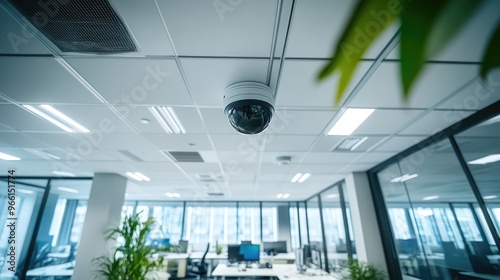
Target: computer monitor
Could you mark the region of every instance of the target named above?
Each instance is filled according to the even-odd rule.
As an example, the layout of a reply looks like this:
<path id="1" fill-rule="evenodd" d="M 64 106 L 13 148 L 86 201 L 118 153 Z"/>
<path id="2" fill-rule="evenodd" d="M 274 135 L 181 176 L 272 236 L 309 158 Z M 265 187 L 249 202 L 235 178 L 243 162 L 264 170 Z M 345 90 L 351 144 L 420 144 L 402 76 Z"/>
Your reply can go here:
<path id="1" fill-rule="evenodd" d="M 274 254 L 274 242 L 262 242 L 263 247 L 263 251 L 268 255 L 272 255 L 273 252 Z"/>
<path id="2" fill-rule="evenodd" d="M 240 245 L 236 244 L 229 244 L 227 248 L 228 252 L 228 262 L 233 263 L 238 262 L 243 260 L 242 256 L 240 253 Z"/>
<path id="3" fill-rule="evenodd" d="M 245 240 L 241 241 L 241 244 L 252 244 L 252 241 L 248 240 Z"/>
<path id="4" fill-rule="evenodd" d="M 277 241 L 275 242 L 274 243 L 274 247 L 275 253 L 287 253 L 287 242 L 285 241 Z"/>
<path id="5" fill-rule="evenodd" d="M 257 262 L 259 261 L 260 253 L 260 245 L 254 244 L 242 244 L 240 245 L 240 249 L 239 251 L 242 256 L 242 261 L 251 262 Z"/>
<path id="6" fill-rule="evenodd" d="M 156 249 L 161 249 L 169 246 L 170 244 L 170 239 L 168 238 L 156 238 L 151 240 L 151 246 Z"/>

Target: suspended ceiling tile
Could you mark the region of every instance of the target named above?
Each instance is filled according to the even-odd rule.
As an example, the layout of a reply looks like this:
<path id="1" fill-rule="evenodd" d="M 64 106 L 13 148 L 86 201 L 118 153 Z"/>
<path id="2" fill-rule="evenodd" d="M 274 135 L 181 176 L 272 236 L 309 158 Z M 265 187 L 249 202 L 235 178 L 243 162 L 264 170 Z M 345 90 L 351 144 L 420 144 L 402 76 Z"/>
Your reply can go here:
<path id="1" fill-rule="evenodd" d="M 350 107 L 379 108 L 427 108 L 435 105 L 453 93 L 468 82 L 478 76 L 478 66 L 467 64 L 437 64 L 439 63 L 426 64 L 422 72 L 415 82 L 410 94 L 409 100 L 406 103 L 403 98 L 400 74 L 399 62 L 383 62 L 363 87 L 348 105 Z"/>
<path id="2" fill-rule="evenodd" d="M 157 2 L 173 41 L 176 50 L 179 55 L 206 56 L 240 56 L 263 57 L 270 55 L 276 11 L 277 1 L 259 0 L 255 1 L 201 2 L 190 0 L 176 0 L 172 1 L 161 1 Z"/>
<path id="3" fill-rule="evenodd" d="M 49 148 L 51 147 L 42 142 L 35 138 L 29 136 L 23 133 L 15 132 L 0 132 L 0 141 L 12 147 L 29 148 Z"/>
<path id="4" fill-rule="evenodd" d="M 287 57 L 302 57 L 331 58 L 334 46 L 339 41 L 351 15 L 356 6 L 357 2 L 344 0 L 338 1 L 321 0 L 321 1 L 300 0 L 295 3 L 295 8 L 286 53 Z M 398 28 L 398 24 L 393 24 L 384 32 L 381 35 L 367 51 L 363 58 L 376 58 L 394 35 Z M 359 32 L 359 41 L 363 40 L 363 37 L 369 27 Z M 374 24 L 379 27 L 378 23 Z"/>
<path id="5" fill-rule="evenodd" d="M 207 136 L 203 134 L 175 134 L 157 133 L 153 134 L 151 133 L 144 133 L 143 136 L 152 143 L 155 144 L 158 149 L 169 151 L 189 151 L 208 150 L 212 150 L 209 140 Z"/>
<path id="6" fill-rule="evenodd" d="M 84 138 L 80 138 L 81 135 L 71 134 L 67 133 L 63 131 L 63 132 L 54 133 L 34 132 L 28 132 L 24 134 L 28 136 L 39 141 L 47 144 L 53 147 L 56 147 L 62 149 L 76 148 L 79 144 Z"/>
<path id="7" fill-rule="evenodd" d="M 182 162 L 178 162 L 179 167 L 187 173 L 201 174 L 208 173 L 217 173 L 221 172 L 221 171 L 218 164 L 216 163 L 202 163 Z"/>
<path id="8" fill-rule="evenodd" d="M 263 134 L 253 135 L 245 135 L 240 133 L 234 132 L 236 133 L 226 134 L 212 134 L 211 137 L 214 143 L 215 149 L 218 151 L 229 151 L 241 153 L 243 155 L 256 154 L 262 148 L 260 148 L 263 142 Z"/>
<path id="9" fill-rule="evenodd" d="M 3 124 L 0 124 L 0 132 L 12 132 L 15 131 L 11 128 Z"/>
<path id="10" fill-rule="evenodd" d="M 276 108 L 289 107 L 322 107 L 320 108 L 335 110 L 334 103 L 334 99 L 338 85 L 338 81 L 339 75 L 335 75 L 322 82 L 317 82 L 317 76 L 322 67 L 326 65 L 327 60 L 299 60 L 287 59 L 284 64 L 276 101 Z M 361 62 L 356 70 L 348 87 L 346 88 L 344 100 L 367 71 L 372 62 Z"/>
<path id="11" fill-rule="evenodd" d="M 373 152 L 365 154 L 364 154 L 357 162 L 352 165 L 357 165 L 369 163 L 375 165 L 397 154 L 397 152 Z"/>
<path id="12" fill-rule="evenodd" d="M 221 58 L 217 59 L 211 58 L 181 58 L 180 60 L 186 76 L 187 81 L 190 87 L 197 105 L 202 106 L 223 106 L 223 98 L 225 88 L 234 83 L 246 81 L 252 81 L 266 83 L 267 71 L 269 60 L 265 59 L 249 59 Z"/>
<path id="13" fill-rule="evenodd" d="M 491 91 L 495 88 L 486 85 L 479 79 L 478 79 L 466 86 L 456 94 L 449 99 L 442 103 L 437 107 L 438 109 L 461 110 L 479 110 L 499 100 L 500 100 L 500 94 L 496 94 Z"/>
<path id="14" fill-rule="evenodd" d="M 187 90 L 176 63 L 174 59 L 161 58 L 121 57 L 72 57 L 67 59 L 68 63 L 72 65 L 108 102 L 116 106 L 118 110 L 125 112 L 134 108 L 135 104 L 182 105 L 192 105 L 192 100 Z M 130 105 L 125 106 L 121 104 Z"/>
<path id="15" fill-rule="evenodd" d="M 132 165 L 135 168 L 130 172 L 139 172 L 151 178 L 153 178 L 149 176 L 153 176 L 154 173 L 177 173 L 178 169 L 173 163 L 169 162 L 133 162 Z M 183 178 L 181 175 L 180 179 L 185 179 L 185 175 Z M 153 181 L 152 181 L 151 183 L 157 183 Z"/>
<path id="16" fill-rule="evenodd" d="M 355 152 L 331 152 L 325 153 L 311 152 L 307 153 L 306 157 L 304 158 L 302 162 L 307 164 L 311 164 L 320 163 L 325 164 L 329 163 L 334 164 L 342 164 L 349 163 L 354 161 L 362 155 L 362 153 L 353 151 Z"/>
<path id="17" fill-rule="evenodd" d="M 87 89 L 51 57 L 34 57 L 30 56 L 26 57 L 11 57 L 5 56 L 0 58 L 1 63 L 0 72 L 1 81 L 0 86 L 0 92 L 4 94 L 12 99 L 21 103 L 36 103 L 53 104 L 57 103 L 84 104 L 94 104 L 101 103 Z"/>
<path id="18" fill-rule="evenodd" d="M 294 134 L 303 135 L 312 134 L 316 135 L 324 132 L 325 128 L 336 112 L 324 111 L 314 111 L 310 110 L 306 111 L 298 110 L 277 110 L 267 131 L 268 134 Z"/>
<path id="19" fill-rule="evenodd" d="M 409 134 L 414 135 L 425 135 L 429 136 L 434 134 L 448 127 L 453 125 L 462 119 L 474 113 L 474 111 L 462 111 L 442 110 L 430 112 L 416 121 L 416 122 L 408 126 L 399 133 L 405 135 Z"/>
<path id="20" fill-rule="evenodd" d="M 235 130 L 230 124 L 227 118 L 224 113 L 222 108 L 200 108 L 201 114 L 207 128 L 207 131 L 212 134 L 214 133 L 221 134 L 241 134 Z"/>
<path id="21" fill-rule="evenodd" d="M 382 151 L 380 152 L 386 151 L 399 152 L 404 150 L 416 144 L 425 139 L 425 137 L 419 136 L 395 136 L 382 143 L 381 145 L 377 146 L 376 151 Z"/>
<path id="22" fill-rule="evenodd" d="M 157 147 L 142 135 L 133 133 L 124 133 L 114 132 L 116 133 L 103 134 L 99 141 L 95 141 L 95 146 L 101 149 L 128 150 L 136 149 L 151 150 L 157 150 Z"/>
<path id="23" fill-rule="evenodd" d="M 5 54 L 13 54 L 17 55 L 22 54 L 50 54 L 50 52 L 35 38 L 32 35 L 24 26 L 27 22 L 26 20 L 22 25 L 7 13 L 3 5 L 0 8 L 0 18 L 2 19 L 2 23 L 0 26 L 0 37 L 3 38 L 0 42 L 0 53 Z"/>
<path id="24" fill-rule="evenodd" d="M 265 151 L 269 152 L 278 151 L 289 151 L 294 152 L 307 151 L 314 142 L 317 136 L 309 135 L 297 135 L 291 136 L 279 135 L 275 135 L 269 140 L 271 141 L 266 141 L 265 147 Z"/>
<path id="25" fill-rule="evenodd" d="M 133 0 L 112 0 L 114 8 L 122 17 L 122 19 L 138 42 L 138 47 L 145 55 L 175 55 L 174 49 L 172 48 L 167 31 L 164 27 L 163 22 L 154 0 L 135 1 Z"/>

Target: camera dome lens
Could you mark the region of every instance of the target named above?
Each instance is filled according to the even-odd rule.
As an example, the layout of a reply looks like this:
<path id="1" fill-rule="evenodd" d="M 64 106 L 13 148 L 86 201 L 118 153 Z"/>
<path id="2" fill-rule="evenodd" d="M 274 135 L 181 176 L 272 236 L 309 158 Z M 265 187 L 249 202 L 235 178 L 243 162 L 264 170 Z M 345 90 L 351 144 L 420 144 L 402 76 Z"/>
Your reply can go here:
<path id="1" fill-rule="evenodd" d="M 265 130 L 268 126 L 270 122 L 272 117 L 272 113 L 267 106 L 255 105 L 241 105 L 228 110 L 227 114 L 230 124 L 238 131 L 245 134 L 256 134 L 261 132 Z"/>
<path id="2" fill-rule="evenodd" d="M 231 126 L 237 131 L 244 134 L 257 134 L 264 131 L 269 125 L 274 113 L 274 95 L 270 87 L 258 82 L 246 81 L 233 84 L 226 88 L 224 98 L 223 96 L 224 112 Z"/>

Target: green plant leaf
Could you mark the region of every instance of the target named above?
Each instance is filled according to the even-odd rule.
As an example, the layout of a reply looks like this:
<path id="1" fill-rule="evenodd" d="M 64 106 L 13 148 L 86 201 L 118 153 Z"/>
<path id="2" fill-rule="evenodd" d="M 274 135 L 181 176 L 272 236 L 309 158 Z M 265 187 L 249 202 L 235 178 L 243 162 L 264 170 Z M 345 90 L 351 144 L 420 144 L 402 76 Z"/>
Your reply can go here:
<path id="1" fill-rule="evenodd" d="M 500 51 L 499 53 L 500 45 L 500 24 L 498 24 L 495 31 L 490 40 L 486 49 L 485 53 L 483 57 L 480 71 L 480 75 L 485 79 L 489 71 L 494 68 L 500 66 Z"/>
<path id="2" fill-rule="evenodd" d="M 336 105 L 340 102 L 355 70 L 360 60 L 365 52 L 382 33 L 399 15 L 401 11 L 401 4 L 400 0 L 378 0 L 374 1 L 368 0 L 361 0 L 355 9 L 337 45 L 334 47 L 332 57 L 328 64 L 322 69 L 318 75 L 318 80 L 322 80 L 328 77 L 338 70 L 341 76 L 339 82 L 335 99 Z"/>
<path id="3" fill-rule="evenodd" d="M 448 1 L 442 11 L 434 25 L 430 34 L 426 50 L 426 57 L 430 58 L 439 52 L 458 32 L 467 22 L 472 16 L 483 2 L 482 0 L 462 0 L 458 1 Z"/>
<path id="4" fill-rule="evenodd" d="M 426 60 L 426 50 L 427 42 L 434 24 L 445 7 L 447 0 L 425 0 L 413 1 L 405 0 L 403 3 L 403 10 L 401 14 L 401 31 L 400 54 L 400 59 L 401 75 L 403 87 L 403 94 L 406 100 L 409 95 L 410 89 L 421 70 Z"/>

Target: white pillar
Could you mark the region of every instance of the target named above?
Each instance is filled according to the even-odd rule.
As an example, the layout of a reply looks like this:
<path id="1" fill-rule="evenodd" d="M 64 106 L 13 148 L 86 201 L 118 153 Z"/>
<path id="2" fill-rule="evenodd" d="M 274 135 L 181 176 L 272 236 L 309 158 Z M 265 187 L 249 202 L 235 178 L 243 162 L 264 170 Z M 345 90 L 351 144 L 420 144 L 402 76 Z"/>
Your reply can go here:
<path id="1" fill-rule="evenodd" d="M 356 249 L 358 260 L 372 264 L 381 269 L 387 271 L 386 262 L 380 233 L 372 197 L 371 191 L 368 180 L 367 174 L 363 172 L 354 172 L 345 178 L 347 195 L 350 207 Z"/>
<path id="2" fill-rule="evenodd" d="M 107 255 L 110 249 L 114 244 L 105 240 L 104 232 L 108 229 L 119 225 L 121 217 L 121 211 L 125 194 L 127 179 L 121 175 L 109 173 L 96 173 L 93 180 L 84 224 L 76 258 L 76 263 L 74 272 L 72 278 L 74 280 L 82 280 L 95 279 L 97 269 L 92 260 L 103 255 Z"/>
<path id="3" fill-rule="evenodd" d="M 286 241 L 287 243 L 287 251 L 291 251 L 290 226 L 290 218 L 289 209 L 288 205 L 284 206 L 279 206 L 277 207 L 278 239 L 280 241 Z"/>

